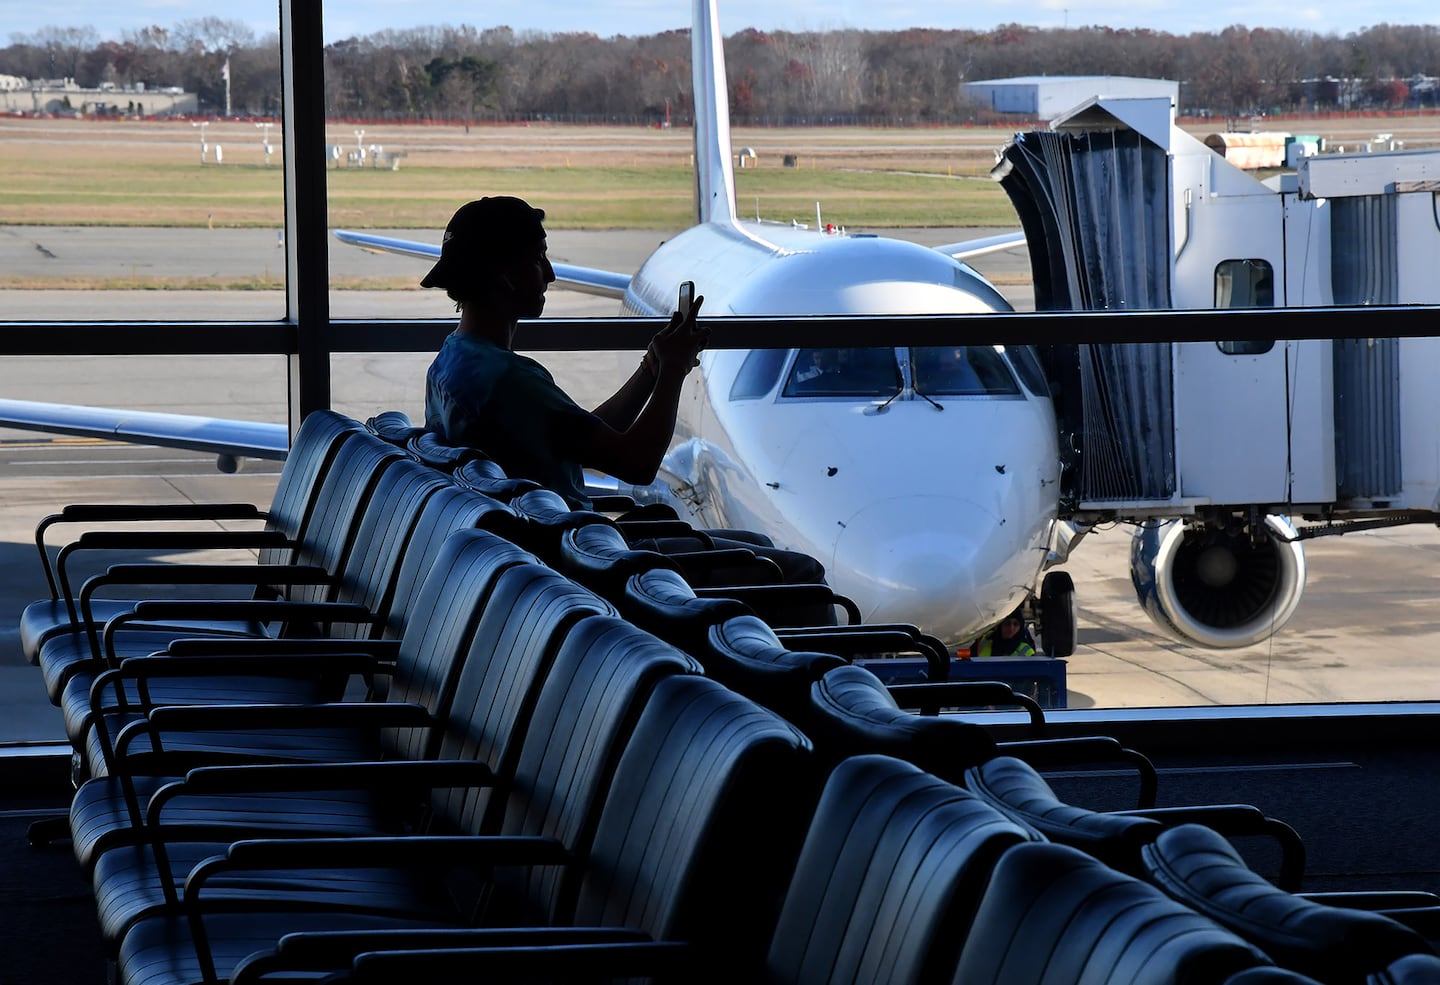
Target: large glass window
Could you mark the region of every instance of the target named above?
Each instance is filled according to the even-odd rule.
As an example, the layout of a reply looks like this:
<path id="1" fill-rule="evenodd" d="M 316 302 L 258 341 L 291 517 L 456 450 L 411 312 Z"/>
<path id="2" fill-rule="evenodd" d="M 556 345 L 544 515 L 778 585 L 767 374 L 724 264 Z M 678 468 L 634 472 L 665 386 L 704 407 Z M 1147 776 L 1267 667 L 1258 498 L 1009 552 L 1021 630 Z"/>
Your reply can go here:
<path id="1" fill-rule="evenodd" d="M 1270 513 L 1330 522 L 1334 504 L 1377 514 L 1405 503 L 1425 455 L 1414 378 L 1434 357 L 1419 340 L 1402 355 L 1368 344 L 1331 358 L 1269 341 L 1213 342 L 1242 321 L 1280 339 L 1330 333 L 1373 334 L 1378 324 L 1416 335 L 1415 312 L 1397 307 L 1367 318 L 1307 313 L 1341 294 L 1433 305 L 1434 271 L 1410 261 L 1436 252 L 1406 217 L 1428 195 L 1386 193 L 1433 144 L 1433 85 L 1368 30 L 1315 47 L 1301 78 L 1230 91 L 1217 79 L 1180 78 L 1176 129 L 1196 139 L 1266 103 L 1290 112 L 1389 100 L 1407 114 L 1386 120 L 1382 146 L 1374 115 L 1310 116 L 1294 126 L 1324 137 L 1262 170 L 1205 156 L 1203 174 L 1232 177 L 1245 194 L 1204 186 L 1185 168 L 1101 184 L 1062 218 L 1075 237 L 1012 247 L 970 261 L 1020 313 L 1018 332 L 996 317 L 956 346 L 885 339 L 909 354 L 908 378 L 923 394 L 1049 396 L 1070 427 L 1053 453 L 1062 477 L 1030 476 L 1014 464 L 1030 446 L 998 418 L 963 417 L 948 407 L 1008 414 L 1022 401 L 957 401 L 927 419 L 953 428 L 913 452 L 963 462 L 965 495 L 995 513 L 1017 489 L 1046 509 L 1094 506 L 1063 498 L 1072 476 L 1132 482 L 1136 446 L 1157 447 L 1162 480 L 1253 446 L 1263 425 L 1268 453 L 1215 469 L 1228 484 L 1263 478 L 1277 491 L 1213 521 L 1185 544 L 1198 578 L 1249 562 L 1253 519 Z M 417 286 L 430 260 L 323 240 L 328 266 L 321 313 L 287 311 L 287 262 L 297 229 L 287 228 L 279 32 L 274 6 L 243 0 L 221 12 L 196 2 L 171 7 L 174 21 L 147 25 L 124 8 L 45 8 L 44 20 L 10 24 L 0 60 L 0 318 L 0 399 L 284 423 L 318 358 L 327 403 L 359 419 L 394 408 L 420 419 L 425 365 L 457 313 L 443 294 Z M 433 248 L 456 205 L 484 194 L 520 195 L 547 209 L 552 260 L 627 276 L 693 223 L 693 117 L 684 7 L 644 25 L 561 23 L 543 3 L 505 25 L 486 11 L 429 3 L 385 6 L 340 2 L 324 4 L 323 93 L 324 176 L 324 233 L 353 229 Z M 860 233 L 944 248 L 1020 228 L 1014 189 L 988 179 L 996 145 L 1049 125 L 953 84 L 1042 72 L 1068 27 L 989 35 L 945 30 L 900 41 L 879 25 L 855 31 L 806 28 L 780 4 L 771 25 L 725 22 L 739 213 L 763 239 Z M 1069 663 L 1073 705 L 1407 698 L 1438 691 L 1416 666 L 1434 636 L 1423 619 L 1428 579 L 1401 559 L 1430 555 L 1433 524 L 1304 540 L 1311 578 L 1292 620 L 1276 634 L 1232 653 L 1166 638 L 1137 619 L 1129 525 L 1090 531 L 1067 561 L 1080 597 L 1079 649 Z M 90 438 L 4 431 L 7 535 L 22 578 L 13 606 L 45 592 L 29 562 L 33 521 L 67 500 L 264 498 L 274 466 L 253 461 L 237 476 L 215 474 L 212 457 L 178 451 L 147 455 Z M 841 322 L 831 338 L 778 322 L 740 374 L 719 395 L 887 399 L 905 380 L 892 348 L 872 346 L 871 326 Z M 1139 346 L 1074 355 L 1073 337 L 1165 346 L 1187 318 L 1063 317 L 1053 312 L 1178 308 L 1251 308 L 1172 361 Z M 634 371 L 637 347 L 561 356 L 518 339 L 591 403 Z M 1328 219 L 1314 210 L 1348 197 L 1326 184 L 1344 149 L 1363 154 L 1378 183 Z M 744 280 L 714 254 L 695 254 L 671 280 L 693 277 L 714 304 Z M 556 289 L 549 296 L 547 319 L 615 316 L 620 300 Z M 1099 169 L 1155 157 L 1103 139 L 1119 130 L 1106 123 L 1074 145 Z M 1144 78 L 1180 71 L 1133 36 L 1125 55 L 1096 62 Z M 1388 640 L 1362 677 L 1341 666 L 1372 638 L 1353 623 L 1379 611 Z M 1222 501 L 1200 486 L 1128 501 L 1180 513 Z M 1220 402 L 1213 394 L 1265 361 L 1264 400 Z M 1345 72 L 1416 74 L 1405 93 L 1379 77 L 1314 88 L 1343 55 Z M 1007 359 L 987 343 L 1005 337 L 1043 344 L 1048 381 L 1026 348 Z M 1031 91 L 1082 104 L 1081 82 L 1053 77 Z M 1333 489 L 1295 492 L 1300 457 Z M 1161 423 L 1184 411 L 1180 446 L 1157 439 Z M 1203 33 L 1172 40 L 1204 55 L 1221 36 Z M 1336 441 L 1304 428 L 1329 416 L 1346 432 Z M 180 355 L 155 353 L 152 330 L 173 338 Z M 788 313 L 812 315 L 799 288 L 786 297 Z M 125 330 L 146 336 L 147 353 L 129 355 Z M 1175 662 L 1140 680 L 1156 651 Z M 930 294 L 900 299 L 923 318 Z M 1373 577 L 1358 576 L 1372 549 L 1381 560 Z M 1331 654 L 1309 657 L 1320 638 L 1337 639 Z M 1266 361 L 1219 358 L 1223 354 L 1273 353 Z M 818 291 L 830 267 L 800 285 Z M 1306 305 L 1303 323 L 1282 309 Z"/>

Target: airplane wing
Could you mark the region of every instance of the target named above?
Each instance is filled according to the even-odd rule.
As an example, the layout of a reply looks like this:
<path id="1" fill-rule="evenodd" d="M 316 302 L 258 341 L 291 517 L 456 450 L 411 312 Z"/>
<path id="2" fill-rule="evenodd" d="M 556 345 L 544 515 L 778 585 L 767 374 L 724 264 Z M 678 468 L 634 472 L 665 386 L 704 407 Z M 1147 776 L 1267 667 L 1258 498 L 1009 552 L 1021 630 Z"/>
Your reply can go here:
<path id="1" fill-rule="evenodd" d="M 286 425 L 173 414 L 9 399 L 0 401 L 0 427 L 98 438 L 166 447 L 174 447 L 216 454 L 220 471 L 234 472 L 242 458 L 283 460 L 288 452 L 289 437 Z"/>
<path id="2" fill-rule="evenodd" d="M 630 282 L 628 275 L 570 264 L 552 262 L 558 286 L 576 292 L 619 299 L 624 297 Z M 334 234 L 341 242 L 374 252 L 385 252 L 431 260 L 437 260 L 441 251 L 439 245 L 347 230 L 334 230 Z"/>
<path id="3" fill-rule="evenodd" d="M 288 452 L 289 437 L 286 425 L 168 413 L 43 402 L 0 399 L 0 427 L 192 450 L 217 455 L 217 467 L 223 472 L 235 472 L 244 458 L 283 460 Z M 631 280 L 628 275 L 557 262 L 554 266 L 558 284 L 568 289 L 610 298 L 623 298 Z M 440 253 L 437 245 L 338 229 L 334 234 L 343 242 L 366 249 L 434 260 Z"/>
<path id="4" fill-rule="evenodd" d="M 1018 231 L 1000 234 L 934 247 L 938 251 L 963 262 L 984 255 L 1005 250 L 1024 245 L 1026 241 L 1025 233 Z"/>

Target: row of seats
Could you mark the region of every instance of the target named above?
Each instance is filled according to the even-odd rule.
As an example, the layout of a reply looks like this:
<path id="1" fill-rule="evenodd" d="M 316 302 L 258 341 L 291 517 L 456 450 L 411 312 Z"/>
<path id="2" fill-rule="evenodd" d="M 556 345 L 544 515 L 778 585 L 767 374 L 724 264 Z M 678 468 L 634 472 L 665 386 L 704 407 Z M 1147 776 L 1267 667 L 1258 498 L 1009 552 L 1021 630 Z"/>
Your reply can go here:
<path id="1" fill-rule="evenodd" d="M 106 546 L 137 547 L 143 537 L 88 530 L 56 556 L 56 596 L 26 610 L 24 636 L 64 717 L 84 776 L 64 826 L 87 873 L 121 985 L 182 982 L 559 980 L 578 977 L 757 978 L 773 982 L 1440 982 L 1440 963 L 1422 934 L 1382 914 L 1314 903 L 1253 874 L 1218 831 L 1276 836 L 1288 853 L 1282 881 L 1299 882 L 1304 848 L 1288 827 L 1245 806 L 1097 813 L 1061 804 L 1032 765 L 1126 753 L 1105 739 L 1000 744 L 971 720 L 903 711 L 892 689 L 846 656 L 924 642 L 906 627 L 792 627 L 789 641 L 724 584 L 698 591 L 680 560 L 630 548 L 616 520 L 537 525 L 521 507 L 461 486 L 337 414 L 307 417 L 272 504 L 259 561 L 187 573 L 256 589 L 247 600 L 102 600 L 105 586 L 174 584 L 179 573 L 113 565 L 70 596 L 65 572 L 74 555 Z M 130 515 L 93 508 L 42 523 L 102 523 Z M 231 544 L 222 535 L 197 535 L 186 546 Z"/>

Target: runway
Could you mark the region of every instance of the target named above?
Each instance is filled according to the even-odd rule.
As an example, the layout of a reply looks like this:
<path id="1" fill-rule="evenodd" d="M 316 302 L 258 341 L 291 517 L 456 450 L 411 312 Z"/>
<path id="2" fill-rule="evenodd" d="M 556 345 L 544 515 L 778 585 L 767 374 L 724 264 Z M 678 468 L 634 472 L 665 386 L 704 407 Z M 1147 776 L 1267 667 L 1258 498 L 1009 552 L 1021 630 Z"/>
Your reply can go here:
<path id="1" fill-rule="evenodd" d="M 1290 624 L 1265 644 L 1220 652 L 1176 643 L 1162 636 L 1136 605 L 1128 571 L 1129 529 L 1119 526 L 1087 537 L 1067 565 L 1077 584 L 1080 650 L 1068 663 L 1070 707 L 1095 708 L 1346 701 L 1406 701 L 1433 698 L 1440 688 L 1431 657 L 1440 641 L 1433 576 L 1440 561 L 1440 536 L 1433 527 L 1415 527 L 1321 539 L 1308 543 L 1309 577 L 1305 597 Z M 0 602 L 10 613 L 46 593 L 33 543 L 34 524 L 66 502 L 209 500 L 269 502 L 277 463 L 252 462 L 239 476 L 218 475 L 204 456 L 141 447 L 11 432 L 0 432 L 0 555 L 6 572 Z M 279 421 L 285 416 L 285 368 L 281 359 L 159 357 L 33 357 L 0 362 L 0 393 L 8 397 Z M 145 256 L 171 270 L 246 270 L 265 243 L 264 230 L 227 231 L 212 244 L 209 230 L 170 231 L 97 230 L 88 238 L 55 230 L 10 228 L 0 238 L 0 264 L 16 263 L 47 272 L 55 262 L 84 269 L 110 255 Z M 278 318 L 281 303 L 274 292 L 67 291 L 0 291 L 7 319 Z M 396 408 L 420 419 L 426 353 L 335 356 L 335 408 L 361 418 Z M 0 633 L 0 686 L 9 720 L 22 737 L 40 739 L 54 734 L 55 710 L 44 703 L 35 669 L 21 665 L 13 622 Z M 587 265 L 633 270 L 659 239 L 653 232 L 577 233 L 560 230 L 552 235 L 552 256 Z M 454 309 L 444 297 L 423 290 L 333 291 L 333 317 L 451 317 Z M 597 404 L 633 365 L 634 353 L 552 353 L 542 357 L 582 403 Z M 418 261 L 372 255 L 338 245 L 330 251 L 336 277 L 419 277 L 425 266 Z M 614 312 L 608 301 L 555 292 L 546 313 L 565 317 Z M 986 273 L 1009 278 L 1027 267 L 1022 250 L 987 258 Z M 908 234 L 933 245 L 989 232 L 979 230 L 927 230 Z"/>

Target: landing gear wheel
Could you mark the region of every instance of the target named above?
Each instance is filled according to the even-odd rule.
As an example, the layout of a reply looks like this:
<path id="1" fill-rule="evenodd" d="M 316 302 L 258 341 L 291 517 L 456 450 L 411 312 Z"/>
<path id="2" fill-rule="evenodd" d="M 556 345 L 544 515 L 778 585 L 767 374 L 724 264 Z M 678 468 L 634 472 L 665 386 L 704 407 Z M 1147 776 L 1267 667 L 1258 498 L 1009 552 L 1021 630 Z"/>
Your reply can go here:
<path id="1" fill-rule="evenodd" d="M 1073 579 L 1067 571 L 1052 571 L 1045 575 L 1041 585 L 1040 602 L 1040 629 L 1043 652 L 1051 658 L 1067 657 L 1075 653 L 1077 622 Z"/>

